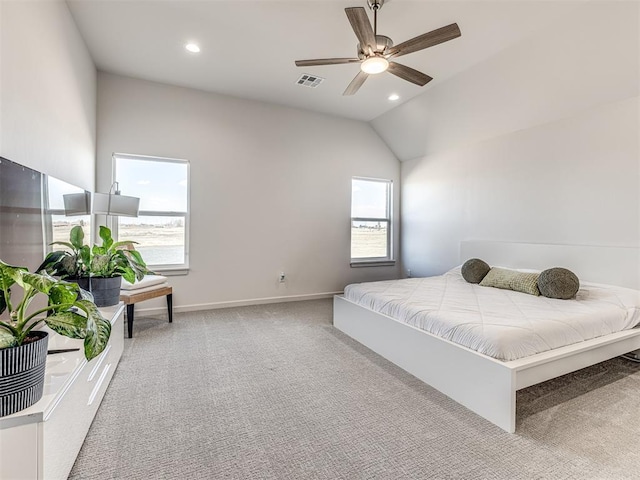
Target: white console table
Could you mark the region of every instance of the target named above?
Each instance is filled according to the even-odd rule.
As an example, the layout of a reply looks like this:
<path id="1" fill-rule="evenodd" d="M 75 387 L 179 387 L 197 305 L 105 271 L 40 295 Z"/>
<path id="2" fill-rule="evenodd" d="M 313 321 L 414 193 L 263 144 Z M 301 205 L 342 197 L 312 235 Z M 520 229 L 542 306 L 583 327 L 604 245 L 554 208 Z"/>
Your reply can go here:
<path id="1" fill-rule="evenodd" d="M 111 319 L 112 331 L 108 346 L 100 355 L 88 363 L 84 356 L 82 340 L 74 340 L 50 332 L 48 350 L 80 348 L 76 351 L 48 355 L 46 366 L 44 394 L 39 402 L 26 409 L 11 415 L 0 418 L 0 480 L 51 480 L 67 478 L 122 354 L 124 345 L 123 324 L 124 304 L 101 309 L 103 316 Z"/>

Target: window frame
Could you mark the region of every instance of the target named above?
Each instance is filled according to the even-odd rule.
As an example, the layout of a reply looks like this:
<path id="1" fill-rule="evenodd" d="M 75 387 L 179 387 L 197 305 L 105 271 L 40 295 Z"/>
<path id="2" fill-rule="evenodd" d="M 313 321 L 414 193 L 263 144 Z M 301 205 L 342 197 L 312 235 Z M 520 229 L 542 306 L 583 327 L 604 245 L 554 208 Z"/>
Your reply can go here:
<path id="1" fill-rule="evenodd" d="M 351 206 L 350 229 L 350 263 L 351 267 L 386 266 L 395 265 L 394 253 L 393 232 L 394 225 L 393 216 L 393 179 L 387 179 L 355 176 L 351 178 Z M 363 257 L 357 258 L 351 257 L 351 251 L 353 247 L 353 223 L 358 221 L 365 222 L 386 222 L 387 226 L 387 255 L 383 257 Z M 361 181 L 382 183 L 386 184 L 386 217 L 353 217 L 353 180 Z"/>
<path id="2" fill-rule="evenodd" d="M 169 217 L 184 218 L 184 227 L 185 231 L 184 242 L 184 263 L 180 264 L 148 264 L 153 271 L 166 275 L 183 275 L 188 273 L 190 266 L 190 214 L 191 210 L 190 199 L 191 186 L 190 169 L 191 166 L 189 160 L 164 157 L 119 153 L 112 153 L 112 177 L 114 182 L 118 181 L 116 164 L 118 158 L 126 160 L 142 161 L 146 161 L 158 163 L 174 163 L 186 165 L 187 173 L 187 201 L 186 212 L 150 210 L 139 210 L 138 216 L 161 217 Z M 113 231 L 114 233 L 114 238 L 118 239 L 119 235 L 119 217 L 115 219 Z"/>

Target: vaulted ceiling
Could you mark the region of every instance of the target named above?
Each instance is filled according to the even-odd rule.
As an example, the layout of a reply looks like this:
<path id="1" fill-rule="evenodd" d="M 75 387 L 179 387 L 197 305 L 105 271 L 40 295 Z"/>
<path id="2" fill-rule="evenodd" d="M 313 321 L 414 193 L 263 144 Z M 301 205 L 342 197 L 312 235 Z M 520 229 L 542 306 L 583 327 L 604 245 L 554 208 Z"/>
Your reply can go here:
<path id="1" fill-rule="evenodd" d="M 435 79 L 422 88 L 388 73 L 371 76 L 355 96 L 343 96 L 342 92 L 359 70 L 358 64 L 298 68 L 293 62 L 298 59 L 356 56 L 357 40 L 344 12 L 345 7 L 366 6 L 366 0 L 334 1 L 308 0 L 126 0 L 66 0 L 99 70 L 154 81 L 368 121 L 527 37 L 576 6 L 576 2 L 511 1 L 433 1 L 387 0 L 378 15 L 378 33 L 391 37 L 396 44 L 453 22 L 459 24 L 462 37 L 402 57 L 396 60 L 429 75 Z M 326 80 L 316 89 L 299 86 L 296 82 L 303 73 L 321 77 Z M 198 43 L 201 53 L 191 54 L 183 47 L 189 42 Z M 393 103 L 387 98 L 394 92 L 401 98 Z"/>

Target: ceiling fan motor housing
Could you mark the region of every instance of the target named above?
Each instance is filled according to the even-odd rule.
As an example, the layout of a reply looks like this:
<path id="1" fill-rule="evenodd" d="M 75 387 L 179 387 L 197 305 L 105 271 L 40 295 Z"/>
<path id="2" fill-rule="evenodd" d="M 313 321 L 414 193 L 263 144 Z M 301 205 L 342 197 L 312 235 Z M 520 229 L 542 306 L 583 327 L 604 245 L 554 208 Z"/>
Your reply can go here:
<path id="1" fill-rule="evenodd" d="M 393 41 L 389 37 L 382 35 L 376 35 L 376 49 L 374 53 L 385 54 L 386 50 L 390 49 L 393 45 Z M 360 43 L 357 43 L 358 58 L 362 60 L 370 56 L 368 52 L 364 52 L 361 47 Z"/>

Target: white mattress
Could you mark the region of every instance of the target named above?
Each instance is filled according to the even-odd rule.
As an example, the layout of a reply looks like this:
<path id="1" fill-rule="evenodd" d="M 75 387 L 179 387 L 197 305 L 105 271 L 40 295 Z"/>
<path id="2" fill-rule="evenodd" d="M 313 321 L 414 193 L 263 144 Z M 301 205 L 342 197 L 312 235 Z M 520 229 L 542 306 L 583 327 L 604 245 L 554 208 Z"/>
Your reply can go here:
<path id="1" fill-rule="evenodd" d="M 559 300 L 467 283 L 462 277 L 458 267 L 441 276 L 355 284 L 346 286 L 344 296 L 348 300 L 489 356 L 505 361 L 513 360 L 631 328 L 640 323 L 640 291 L 619 287 L 584 282 L 574 300 Z"/>

